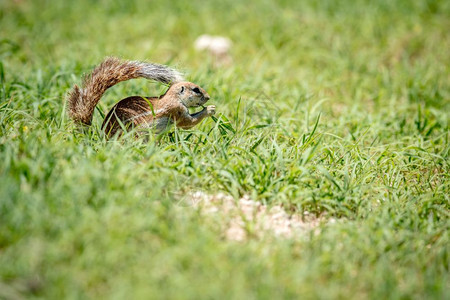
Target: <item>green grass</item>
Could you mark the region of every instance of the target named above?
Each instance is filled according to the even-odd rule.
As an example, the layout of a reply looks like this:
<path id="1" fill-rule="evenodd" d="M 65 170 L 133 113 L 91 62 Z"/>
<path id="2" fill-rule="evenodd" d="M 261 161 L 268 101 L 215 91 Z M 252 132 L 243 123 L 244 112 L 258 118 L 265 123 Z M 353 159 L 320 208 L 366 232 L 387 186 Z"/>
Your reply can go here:
<path id="1" fill-rule="evenodd" d="M 0 298 L 143 298 L 221 298 L 244 299 L 305 298 L 442 299 L 449 296 L 449 194 L 450 35 L 450 6 L 448 1 L 249 1 L 87 1 L 0 1 Z M 178 131 L 147 143 L 129 136 L 117 141 L 107 141 L 100 128 L 102 117 L 97 110 L 91 130 L 79 131 L 66 116 L 64 99 L 70 87 L 107 55 L 165 63 L 185 71 L 189 80 L 206 88 L 218 110 L 217 120 L 208 119 L 191 131 Z M 321 225 L 319 233 L 290 239 L 252 238 L 242 243 L 226 241 L 216 223 L 183 204 L 189 192 L 224 193 L 237 197 L 245 195 L 269 205 L 282 204 L 293 213 L 309 212 L 338 222 Z M 216 67 L 210 57 L 193 49 L 194 39 L 205 33 L 228 36 L 234 41 L 231 66 Z M 166 88 L 141 79 L 117 85 L 106 94 L 98 108 L 104 113 L 119 99 L 132 95 L 158 95 Z"/>

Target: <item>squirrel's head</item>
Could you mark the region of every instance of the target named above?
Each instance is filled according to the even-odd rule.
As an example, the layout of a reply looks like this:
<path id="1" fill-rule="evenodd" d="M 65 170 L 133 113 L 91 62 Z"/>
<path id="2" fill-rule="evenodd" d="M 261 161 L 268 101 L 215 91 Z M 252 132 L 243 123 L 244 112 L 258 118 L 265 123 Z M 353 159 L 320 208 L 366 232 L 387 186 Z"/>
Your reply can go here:
<path id="1" fill-rule="evenodd" d="M 189 107 L 196 107 L 201 106 L 207 102 L 211 98 L 206 91 L 197 85 L 193 83 L 189 82 L 179 82 L 172 85 L 167 92 L 166 95 L 174 96 L 180 100 L 184 106 Z"/>

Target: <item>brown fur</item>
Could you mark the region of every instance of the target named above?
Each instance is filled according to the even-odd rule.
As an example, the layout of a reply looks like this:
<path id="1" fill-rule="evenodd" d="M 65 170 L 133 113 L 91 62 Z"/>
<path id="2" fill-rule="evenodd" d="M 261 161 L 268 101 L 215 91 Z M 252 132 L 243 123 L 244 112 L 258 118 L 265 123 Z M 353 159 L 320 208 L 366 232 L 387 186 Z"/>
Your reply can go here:
<path id="1" fill-rule="evenodd" d="M 194 114 L 189 113 L 188 107 L 196 107 L 201 106 L 210 99 L 209 95 L 200 87 L 190 82 L 183 82 L 172 85 L 166 93 L 159 98 L 153 97 L 143 97 L 135 96 L 126 98 L 117 103 L 110 111 L 105 118 L 102 127 L 110 138 L 124 127 L 127 128 L 131 127 L 144 129 L 151 128 L 157 133 L 161 132 L 173 124 L 180 128 L 187 129 L 191 128 L 197 124 L 203 119 L 215 113 L 215 106 L 211 105 L 199 112 Z"/>
<path id="2" fill-rule="evenodd" d="M 92 73 L 84 78 L 83 89 L 75 85 L 68 98 L 68 108 L 70 117 L 76 122 L 87 125 L 91 125 L 94 109 L 107 89 L 122 81 L 142 77 L 165 83 L 173 83 L 165 94 L 159 97 L 145 97 L 135 96 L 126 98 L 117 103 L 106 116 L 102 127 L 110 138 L 124 127 L 131 127 L 150 128 L 159 133 L 172 124 L 185 129 L 193 127 L 203 119 L 215 113 L 215 106 L 209 106 L 195 114 L 189 114 L 188 107 L 194 107 L 201 106 L 209 100 L 209 95 L 201 88 L 193 83 L 187 82 L 182 82 L 183 78 L 179 72 L 162 65 L 132 61 L 121 61 L 116 58 L 108 58 L 94 69 Z"/>

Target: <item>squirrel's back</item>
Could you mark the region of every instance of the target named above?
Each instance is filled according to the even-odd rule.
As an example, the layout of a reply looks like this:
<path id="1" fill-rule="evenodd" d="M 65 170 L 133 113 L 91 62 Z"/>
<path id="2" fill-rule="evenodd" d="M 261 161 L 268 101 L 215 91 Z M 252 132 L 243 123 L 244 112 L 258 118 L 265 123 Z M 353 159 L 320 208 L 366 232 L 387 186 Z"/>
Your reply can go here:
<path id="1" fill-rule="evenodd" d="M 84 77 L 82 89 L 75 85 L 68 97 L 68 106 L 69 116 L 76 122 L 88 125 L 91 124 L 93 113 L 96 106 L 107 89 L 122 81 L 138 78 L 145 78 L 157 81 L 162 83 L 169 84 L 176 82 L 183 81 L 183 75 L 175 70 L 166 66 L 157 64 L 135 61 L 122 61 L 118 58 L 108 57 L 88 75 Z"/>

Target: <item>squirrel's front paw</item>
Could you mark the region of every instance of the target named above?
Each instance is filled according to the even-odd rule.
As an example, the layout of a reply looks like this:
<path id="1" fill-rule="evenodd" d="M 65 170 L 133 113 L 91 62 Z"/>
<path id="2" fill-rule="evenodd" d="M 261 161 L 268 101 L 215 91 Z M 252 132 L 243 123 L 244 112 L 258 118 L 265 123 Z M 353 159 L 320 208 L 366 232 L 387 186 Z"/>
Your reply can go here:
<path id="1" fill-rule="evenodd" d="M 211 116 L 215 114 L 216 110 L 216 106 L 214 105 L 210 105 L 206 107 L 206 109 L 208 116 Z"/>

